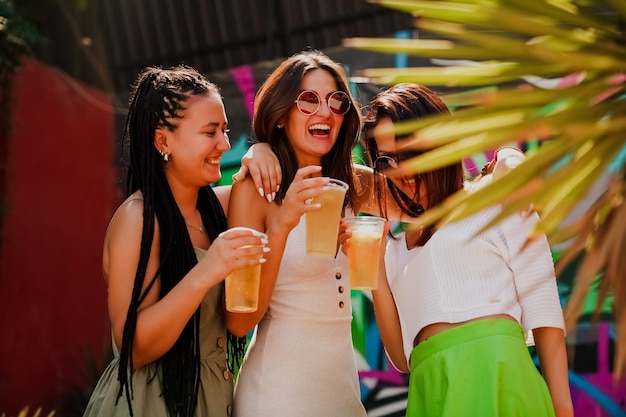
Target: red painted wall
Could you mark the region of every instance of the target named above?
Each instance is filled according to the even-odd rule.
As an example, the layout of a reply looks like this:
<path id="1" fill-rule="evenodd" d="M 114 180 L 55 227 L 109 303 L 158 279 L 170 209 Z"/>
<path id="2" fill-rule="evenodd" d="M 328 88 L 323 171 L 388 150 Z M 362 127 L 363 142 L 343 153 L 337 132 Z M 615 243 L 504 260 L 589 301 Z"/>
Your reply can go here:
<path id="1" fill-rule="evenodd" d="M 0 411 L 12 416 L 25 406 L 33 410 L 41 406 L 46 413 L 53 409 L 66 384 L 79 379 L 79 370 L 83 368 L 86 348 L 99 361 L 106 346 L 110 342 L 105 289 L 101 269 L 101 256 L 103 235 L 114 208 L 119 200 L 114 162 L 114 116 L 111 102 L 103 93 L 69 78 L 59 70 L 25 58 L 13 82 L 11 125 L 7 154 L 0 158 L 7 163 L 6 191 L 7 211 L 0 243 Z"/>

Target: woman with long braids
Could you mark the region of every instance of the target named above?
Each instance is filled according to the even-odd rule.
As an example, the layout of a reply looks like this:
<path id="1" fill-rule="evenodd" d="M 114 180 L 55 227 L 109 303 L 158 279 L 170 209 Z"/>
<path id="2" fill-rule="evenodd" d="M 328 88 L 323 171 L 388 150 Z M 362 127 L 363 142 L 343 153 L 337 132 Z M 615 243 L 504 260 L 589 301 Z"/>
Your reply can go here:
<path id="1" fill-rule="evenodd" d="M 170 69 L 148 68 L 140 74 L 133 89 L 124 137 L 129 142 L 130 160 L 127 185 L 128 196 L 112 217 L 105 237 L 103 253 L 103 272 L 108 291 L 108 304 L 115 355 L 95 388 L 84 416 L 209 417 L 227 417 L 231 412 L 233 386 L 232 375 L 227 363 L 227 349 L 231 360 L 243 355 L 243 341 L 227 333 L 223 306 L 223 279 L 234 269 L 264 262 L 267 240 L 265 234 L 239 230 L 227 230 L 226 213 L 230 188 L 215 191 L 209 185 L 220 179 L 220 157 L 230 148 L 226 115 L 219 89 L 194 69 L 184 66 Z"/>

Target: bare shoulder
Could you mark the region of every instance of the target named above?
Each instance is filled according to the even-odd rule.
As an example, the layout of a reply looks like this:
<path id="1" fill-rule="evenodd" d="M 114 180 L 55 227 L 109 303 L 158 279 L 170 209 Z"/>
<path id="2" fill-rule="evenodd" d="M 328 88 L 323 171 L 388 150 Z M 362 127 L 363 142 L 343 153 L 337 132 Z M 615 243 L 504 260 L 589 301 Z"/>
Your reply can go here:
<path id="1" fill-rule="evenodd" d="M 221 185 L 212 187 L 222 206 L 224 212 L 228 212 L 229 203 L 232 185 Z"/>
<path id="2" fill-rule="evenodd" d="M 259 200 L 265 200 L 260 197 L 259 192 L 256 188 L 253 179 L 249 176 L 248 176 L 242 180 L 237 181 L 232 185 L 231 196 L 237 195 L 238 196 L 244 196 L 248 198 L 255 197 L 259 197 Z"/>
<path id="3" fill-rule="evenodd" d="M 143 198 L 140 192 L 136 192 L 127 198 L 118 208 L 115 212 L 110 221 L 105 235 L 103 249 L 103 266 L 106 280 L 109 270 L 109 263 L 111 256 L 116 256 L 114 252 L 126 253 L 135 251 L 140 245 L 143 227 Z M 155 228 L 159 227 L 155 224 Z"/>
<path id="4" fill-rule="evenodd" d="M 141 226 L 143 219 L 143 209 L 144 205 L 143 200 L 143 196 L 139 190 L 131 195 L 125 200 L 120 205 L 115 212 L 112 217 L 108 227 L 107 234 L 120 227 L 126 228 L 130 224 L 138 222 Z"/>
<path id="5" fill-rule="evenodd" d="M 228 221 L 229 227 L 238 226 L 245 226 L 254 228 L 263 231 L 265 230 L 265 222 L 268 210 L 274 203 L 269 203 L 266 199 L 261 197 L 251 177 L 246 177 L 245 179 L 235 182 L 232 187 L 228 211 Z"/>

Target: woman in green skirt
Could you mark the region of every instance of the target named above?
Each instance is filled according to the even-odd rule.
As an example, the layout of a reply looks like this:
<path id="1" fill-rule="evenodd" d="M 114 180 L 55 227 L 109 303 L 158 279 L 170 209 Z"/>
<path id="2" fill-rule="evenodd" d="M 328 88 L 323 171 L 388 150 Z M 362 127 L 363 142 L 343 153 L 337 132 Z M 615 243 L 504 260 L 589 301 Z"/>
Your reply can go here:
<path id="1" fill-rule="evenodd" d="M 410 373 L 407 416 L 534 416 L 573 416 L 573 410 L 568 381 L 564 326 L 550 249 L 545 236 L 538 236 L 526 245 L 527 238 L 538 220 L 536 212 L 514 214 L 485 231 L 478 234 L 500 211 L 500 207 L 494 206 L 454 223 L 438 228 L 409 229 L 389 239 L 381 268 L 379 287 L 373 293 L 377 322 L 388 356 L 399 370 Z M 364 133 L 365 144 L 375 170 L 382 173 L 421 152 L 399 150 L 402 138 L 394 136 L 393 123 L 449 112 L 442 99 L 426 87 L 413 84 L 400 84 L 378 94 L 371 103 Z M 478 183 L 464 183 L 462 163 L 411 176 L 382 175 L 375 187 L 380 196 L 390 193 L 407 215 L 418 216 L 462 188 L 476 187 L 523 161 L 523 154 L 515 149 L 505 148 L 496 152 L 494 159 L 483 171 Z M 528 351 L 527 342 L 536 346 L 541 368 L 539 373 Z"/>

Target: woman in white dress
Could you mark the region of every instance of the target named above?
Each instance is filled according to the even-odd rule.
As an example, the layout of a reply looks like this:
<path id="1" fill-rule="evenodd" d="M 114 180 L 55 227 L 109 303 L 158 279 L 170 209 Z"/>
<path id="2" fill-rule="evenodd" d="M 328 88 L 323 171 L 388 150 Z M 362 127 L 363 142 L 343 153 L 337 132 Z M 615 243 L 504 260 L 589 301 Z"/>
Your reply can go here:
<path id="1" fill-rule="evenodd" d="M 351 150 L 358 136 L 361 125 L 360 111 L 349 92 L 347 80 L 343 68 L 319 51 L 307 51 L 293 56 L 281 64 L 268 78 L 256 95 L 253 131 L 256 141 L 269 144 L 279 160 L 282 170 L 279 190 L 267 197 L 267 202 L 250 205 L 259 192 L 249 177 L 233 184 L 228 216 L 229 227 L 240 226 L 250 227 L 268 234 L 271 249 L 262 268 L 259 308 L 255 313 L 227 313 L 228 329 L 240 336 L 245 335 L 258 324 L 240 370 L 236 384 L 234 411 L 235 417 L 266 417 L 287 416 L 364 417 L 366 413 L 360 398 L 360 390 L 351 334 L 351 309 L 346 257 L 339 251 L 335 258 L 316 258 L 305 254 L 305 213 L 317 207 L 306 203 L 309 198 L 321 193 L 331 177 L 341 180 L 349 185 L 344 204 L 344 214 L 354 211 L 359 204 L 359 193 L 369 186 L 365 183 L 361 184 L 356 170 L 351 161 Z"/>

